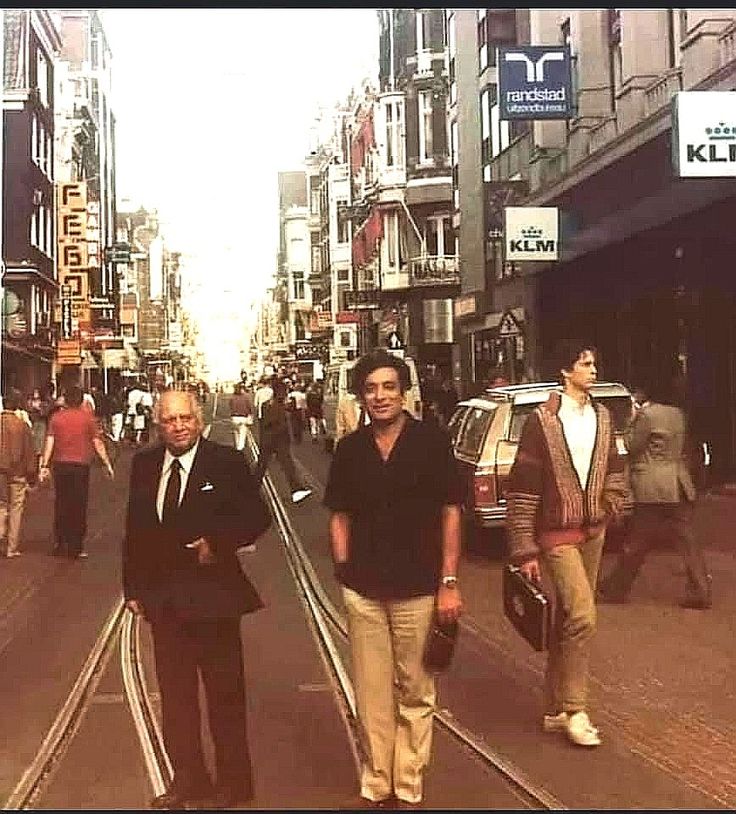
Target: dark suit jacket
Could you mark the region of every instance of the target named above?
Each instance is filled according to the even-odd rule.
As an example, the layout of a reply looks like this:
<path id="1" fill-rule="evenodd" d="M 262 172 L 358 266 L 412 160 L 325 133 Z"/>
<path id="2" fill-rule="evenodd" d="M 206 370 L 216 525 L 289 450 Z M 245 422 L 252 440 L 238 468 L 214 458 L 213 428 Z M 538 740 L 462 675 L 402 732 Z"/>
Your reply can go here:
<path id="1" fill-rule="evenodd" d="M 162 445 L 142 450 L 133 458 L 125 535 L 123 545 L 123 583 L 125 600 L 136 599 L 142 603 L 146 617 L 152 619 L 165 608 L 184 618 L 200 619 L 234 617 L 263 608 L 263 603 L 256 589 L 243 572 L 235 552 L 238 547 L 253 541 L 270 526 L 271 517 L 243 456 L 232 449 L 201 438 L 175 523 L 165 527 L 159 520 L 156 510 L 156 498 L 165 450 Z M 216 556 L 215 564 L 199 565 L 196 550 L 186 548 L 186 544 L 201 536 L 207 537 Z"/>

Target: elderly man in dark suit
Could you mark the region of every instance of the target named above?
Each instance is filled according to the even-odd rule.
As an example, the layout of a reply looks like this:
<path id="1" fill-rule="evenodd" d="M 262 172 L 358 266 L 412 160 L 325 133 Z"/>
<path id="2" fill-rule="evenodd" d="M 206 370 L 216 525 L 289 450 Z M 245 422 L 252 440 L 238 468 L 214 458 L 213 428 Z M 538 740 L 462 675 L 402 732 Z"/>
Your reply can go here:
<path id="1" fill-rule="evenodd" d="M 674 386 L 665 381 L 652 383 L 642 394 L 626 439 L 630 460 L 631 483 L 635 504 L 630 533 L 614 568 L 601 584 L 598 593 L 600 602 L 626 603 L 631 588 L 649 552 L 658 539 L 662 537 L 676 541 L 683 557 L 687 576 L 686 594 L 680 604 L 684 608 L 707 609 L 711 607 L 711 577 L 707 569 L 703 553 L 692 529 L 692 517 L 696 495 L 687 457 L 687 435 L 685 414 L 674 403 Z"/>
<path id="2" fill-rule="evenodd" d="M 260 609 L 264 604 L 237 561 L 236 548 L 251 543 L 270 526 L 270 516 L 242 454 L 202 438 L 203 418 L 196 394 L 166 390 L 157 403 L 155 417 L 163 444 L 140 451 L 133 460 L 123 555 L 123 584 L 127 607 L 150 622 L 162 702 L 164 742 L 175 774 L 169 789 L 150 803 L 154 808 L 231 807 L 253 799 L 253 783 L 246 732 L 246 708 L 240 634 L 240 615 Z M 205 767 L 201 745 L 197 670 L 203 678 L 215 751 L 217 777 L 214 787 Z"/>

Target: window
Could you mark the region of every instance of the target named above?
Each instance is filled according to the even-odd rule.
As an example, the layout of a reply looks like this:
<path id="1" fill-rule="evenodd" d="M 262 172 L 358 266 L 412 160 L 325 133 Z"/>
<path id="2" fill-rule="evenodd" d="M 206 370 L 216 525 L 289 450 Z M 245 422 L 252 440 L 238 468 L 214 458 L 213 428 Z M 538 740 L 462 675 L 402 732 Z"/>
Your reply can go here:
<path id="1" fill-rule="evenodd" d="M 39 163 L 38 132 L 38 118 L 34 113 L 31 117 L 31 154 L 33 162 L 37 164 Z"/>
<path id="2" fill-rule="evenodd" d="M 341 244 L 348 243 L 350 239 L 350 228 L 351 222 L 347 217 L 342 217 L 338 213 L 337 225 L 337 242 Z M 339 213 L 342 208 L 347 207 L 348 203 L 346 199 L 337 200 L 337 209 Z"/>
<path id="3" fill-rule="evenodd" d="M 345 268 L 339 268 L 337 274 L 337 278 L 339 282 L 347 282 L 349 279 L 349 269 Z"/>
<path id="4" fill-rule="evenodd" d="M 30 227 L 29 239 L 32 246 L 37 247 L 38 245 L 38 208 L 36 207 L 33 211 L 31 216 Z"/>
<path id="5" fill-rule="evenodd" d="M 54 254 L 53 249 L 52 220 L 51 209 L 47 207 L 46 212 L 46 253 L 52 258 Z"/>
<path id="6" fill-rule="evenodd" d="M 48 64 L 45 56 L 39 49 L 37 52 L 36 75 L 36 84 L 38 91 L 40 102 L 47 108 L 49 104 L 48 89 Z"/>
<path id="7" fill-rule="evenodd" d="M 385 107 L 386 129 L 386 166 L 403 169 L 405 161 L 404 153 L 403 130 L 403 103 L 397 100 L 387 102 Z"/>
<path id="8" fill-rule="evenodd" d="M 296 300 L 305 300 L 305 285 L 303 272 L 293 272 L 293 298 Z"/>
<path id="9" fill-rule="evenodd" d="M 398 243 L 398 238 L 397 234 L 398 228 L 398 216 L 396 211 L 385 213 L 384 218 L 385 241 L 387 249 L 387 264 L 392 270 L 397 266 Z"/>
<path id="10" fill-rule="evenodd" d="M 451 136 L 450 140 L 451 146 L 451 162 L 453 166 L 457 166 L 459 163 L 459 129 L 457 121 L 453 121 L 451 125 Z"/>
<path id="11" fill-rule="evenodd" d="M 500 120 L 500 110 L 498 104 L 494 104 L 491 109 L 491 129 L 492 133 L 491 144 L 491 152 L 493 157 L 497 156 L 500 152 L 506 149 L 509 145 L 509 121 L 504 120 Z"/>
<path id="12" fill-rule="evenodd" d="M 455 13 L 450 13 L 447 19 L 448 56 L 451 60 L 454 59 L 456 52 L 456 41 L 455 18 Z"/>
<path id="13" fill-rule="evenodd" d="M 318 187 L 312 186 L 310 194 L 310 213 L 313 215 L 318 215 L 320 211 L 320 193 Z"/>
<path id="14" fill-rule="evenodd" d="M 480 456 L 482 445 L 496 409 L 496 404 L 491 410 L 478 407 L 468 409 L 467 415 L 460 432 L 457 444 L 458 451 L 477 460 Z"/>
<path id="15" fill-rule="evenodd" d="M 312 262 L 311 269 L 313 274 L 321 274 L 321 248 L 317 245 L 312 245 Z"/>
<path id="16" fill-rule="evenodd" d="M 416 11 L 416 49 L 417 53 L 430 50 L 431 46 L 429 23 L 430 11 Z"/>
<path id="17" fill-rule="evenodd" d="M 425 226 L 424 233 L 427 256 L 443 256 L 451 253 L 452 249 L 451 231 L 449 215 L 428 216 Z"/>
<path id="18" fill-rule="evenodd" d="M 485 10 L 483 10 L 483 17 L 479 19 L 477 30 L 478 51 L 479 63 L 479 69 L 481 73 L 488 65 L 488 45 L 487 41 L 488 35 L 488 29 Z"/>
<path id="19" fill-rule="evenodd" d="M 433 140 L 432 91 L 419 91 L 418 96 L 419 122 L 419 163 L 430 163 L 433 159 Z"/>

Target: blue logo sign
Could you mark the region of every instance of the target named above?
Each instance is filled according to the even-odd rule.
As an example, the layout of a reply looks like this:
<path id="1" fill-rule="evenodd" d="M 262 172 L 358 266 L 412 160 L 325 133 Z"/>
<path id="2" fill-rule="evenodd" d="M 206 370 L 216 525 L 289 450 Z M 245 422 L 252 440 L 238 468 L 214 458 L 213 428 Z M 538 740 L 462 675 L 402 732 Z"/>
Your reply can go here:
<path id="1" fill-rule="evenodd" d="M 500 114 L 501 120 L 518 119 L 530 120 L 541 119 L 565 119 L 573 117 L 573 107 L 570 52 L 568 46 L 524 46 L 502 47 L 498 49 L 498 75 Z"/>

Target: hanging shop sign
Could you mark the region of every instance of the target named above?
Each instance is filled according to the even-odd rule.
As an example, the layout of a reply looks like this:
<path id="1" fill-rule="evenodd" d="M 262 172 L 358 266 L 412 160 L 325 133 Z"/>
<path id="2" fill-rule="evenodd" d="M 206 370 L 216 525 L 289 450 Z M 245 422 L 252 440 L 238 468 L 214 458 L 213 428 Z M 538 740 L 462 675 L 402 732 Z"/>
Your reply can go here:
<path id="1" fill-rule="evenodd" d="M 729 91 L 684 91 L 675 94 L 672 104 L 672 155 L 674 171 L 678 177 L 736 177 L 736 93 Z"/>
<path id="2" fill-rule="evenodd" d="M 559 256 L 559 211 L 557 207 L 506 207 L 504 221 L 505 255 L 506 261 L 550 261 L 557 260 Z"/>
<path id="3" fill-rule="evenodd" d="M 567 46 L 525 46 L 499 47 L 497 60 L 498 70 L 499 114 L 501 120 L 520 119 L 528 120 L 547 119 L 570 119 L 574 114 L 574 101 L 572 91 L 570 50 Z"/>

